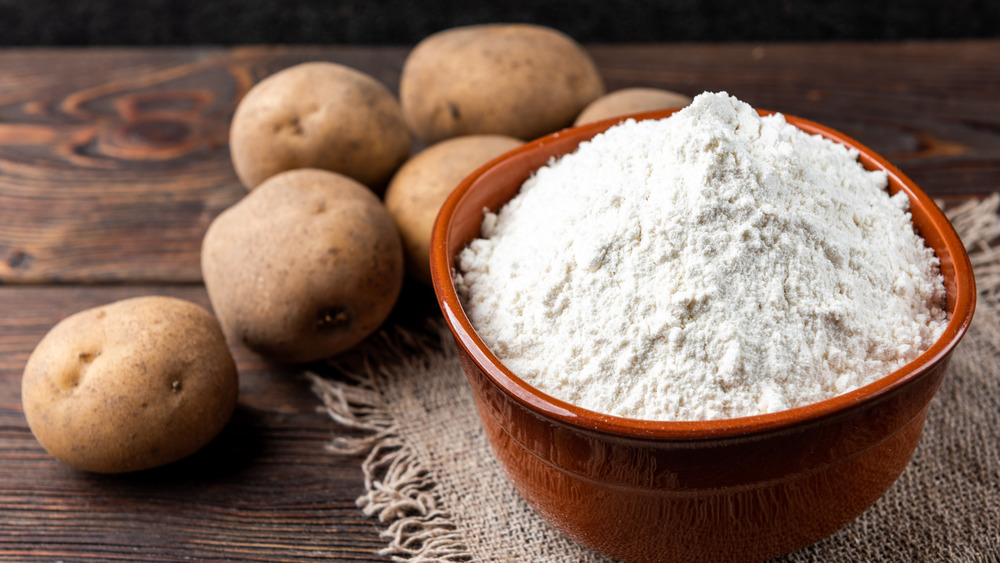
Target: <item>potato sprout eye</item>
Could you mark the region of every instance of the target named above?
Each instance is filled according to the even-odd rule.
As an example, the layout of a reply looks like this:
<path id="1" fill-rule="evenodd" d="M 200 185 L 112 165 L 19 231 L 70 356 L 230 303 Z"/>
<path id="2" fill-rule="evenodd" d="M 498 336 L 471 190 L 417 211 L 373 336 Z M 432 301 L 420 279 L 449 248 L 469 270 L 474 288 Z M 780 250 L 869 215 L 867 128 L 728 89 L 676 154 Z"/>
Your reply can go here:
<path id="1" fill-rule="evenodd" d="M 338 328 L 346 326 L 350 324 L 350 316 L 344 307 L 332 307 L 318 311 L 317 316 L 317 328 L 321 330 Z"/>

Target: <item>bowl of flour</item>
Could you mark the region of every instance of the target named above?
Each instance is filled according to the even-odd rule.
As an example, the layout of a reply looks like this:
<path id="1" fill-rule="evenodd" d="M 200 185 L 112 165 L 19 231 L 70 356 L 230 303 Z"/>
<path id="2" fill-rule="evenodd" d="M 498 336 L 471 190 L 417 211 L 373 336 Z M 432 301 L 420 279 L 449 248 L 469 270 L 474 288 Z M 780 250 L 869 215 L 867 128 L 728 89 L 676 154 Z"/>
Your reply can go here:
<path id="1" fill-rule="evenodd" d="M 609 556 L 635 561 L 760 560 L 792 551 L 834 532 L 872 504 L 900 474 L 917 443 L 925 410 L 974 311 L 975 290 L 967 253 L 942 212 L 901 172 L 864 146 L 819 124 L 754 108 L 725 93 L 704 93 L 680 111 L 653 113 L 566 130 L 526 145 L 484 166 L 459 186 L 442 209 L 433 235 L 431 266 L 439 304 L 452 331 L 496 456 L 526 500 L 568 535 Z"/>

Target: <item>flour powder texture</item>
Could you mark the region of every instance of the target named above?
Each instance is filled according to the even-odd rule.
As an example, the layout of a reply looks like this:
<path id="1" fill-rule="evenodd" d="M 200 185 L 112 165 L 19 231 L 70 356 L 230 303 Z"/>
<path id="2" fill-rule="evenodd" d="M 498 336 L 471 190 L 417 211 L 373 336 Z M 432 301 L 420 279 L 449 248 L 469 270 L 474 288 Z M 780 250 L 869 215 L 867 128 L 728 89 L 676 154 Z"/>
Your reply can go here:
<path id="1" fill-rule="evenodd" d="M 866 171 L 857 161 L 857 152 L 789 125 L 780 113 L 762 118 L 748 105 L 725 93 L 706 93 L 666 120 L 625 121 L 537 171 L 498 213 L 486 213 L 480 236 L 457 255 L 456 283 L 467 314 L 480 337 L 512 372 L 543 392 L 575 405 L 602 413 L 647 420 L 705 420 L 770 413 L 820 401 L 875 381 L 917 357 L 940 336 L 946 323 L 943 282 L 936 257 L 914 230 L 905 193 L 888 196 L 886 173 Z"/>

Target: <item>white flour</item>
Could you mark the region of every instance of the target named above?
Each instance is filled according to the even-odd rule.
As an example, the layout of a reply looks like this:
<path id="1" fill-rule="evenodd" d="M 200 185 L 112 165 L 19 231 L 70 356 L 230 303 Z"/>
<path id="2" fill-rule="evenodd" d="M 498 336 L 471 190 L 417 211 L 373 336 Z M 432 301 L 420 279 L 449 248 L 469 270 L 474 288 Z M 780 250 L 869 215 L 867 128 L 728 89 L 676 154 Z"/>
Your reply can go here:
<path id="1" fill-rule="evenodd" d="M 705 94 L 668 120 L 622 123 L 537 172 L 499 213 L 484 217 L 482 235 L 459 254 L 457 286 L 474 327 L 493 352 L 518 376 L 548 394 L 584 408 L 625 417 L 656 420 L 703 420 L 769 413 L 819 401 L 868 384 L 912 360 L 937 339 L 945 325 L 943 284 L 935 255 L 913 231 L 906 194 L 887 196 L 885 173 L 866 172 L 847 148 L 789 126 L 780 114 L 762 119 L 746 104 L 724 93 Z"/>

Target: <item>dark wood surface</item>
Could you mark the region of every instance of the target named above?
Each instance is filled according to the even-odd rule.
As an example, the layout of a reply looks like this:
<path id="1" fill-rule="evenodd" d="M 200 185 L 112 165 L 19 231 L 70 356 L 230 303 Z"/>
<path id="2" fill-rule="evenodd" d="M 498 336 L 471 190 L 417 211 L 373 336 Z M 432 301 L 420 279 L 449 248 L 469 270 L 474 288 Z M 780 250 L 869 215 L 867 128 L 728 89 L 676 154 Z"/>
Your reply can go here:
<path id="1" fill-rule="evenodd" d="M 165 293 L 208 305 L 199 270 L 200 239 L 213 217 L 244 195 L 230 164 L 227 141 L 229 119 L 238 100 L 255 81 L 279 69 L 307 60 L 331 60 L 368 72 L 395 90 L 407 48 L 306 47 L 0 51 L 0 560 L 34 561 L 183 560 L 288 561 L 312 560 L 381 561 L 377 522 L 363 517 L 353 502 L 362 491 L 360 458 L 330 455 L 323 447 L 340 430 L 321 413 L 300 368 L 274 366 L 232 342 L 241 377 L 239 406 L 232 422 L 215 442 L 190 458 L 167 467 L 131 475 L 105 476 L 78 472 L 51 459 L 30 435 L 20 404 L 20 374 L 34 346 L 53 324 L 75 311 L 131 296 Z M 725 90 L 757 106 L 805 117 L 839 129 L 882 153 L 932 195 L 953 202 L 1000 190 L 1000 41 L 962 42 L 589 46 L 611 90 L 636 85 L 668 88 L 693 95 L 704 90 Z M 393 319 L 415 324 L 435 314 L 431 292 L 409 283 Z"/>

